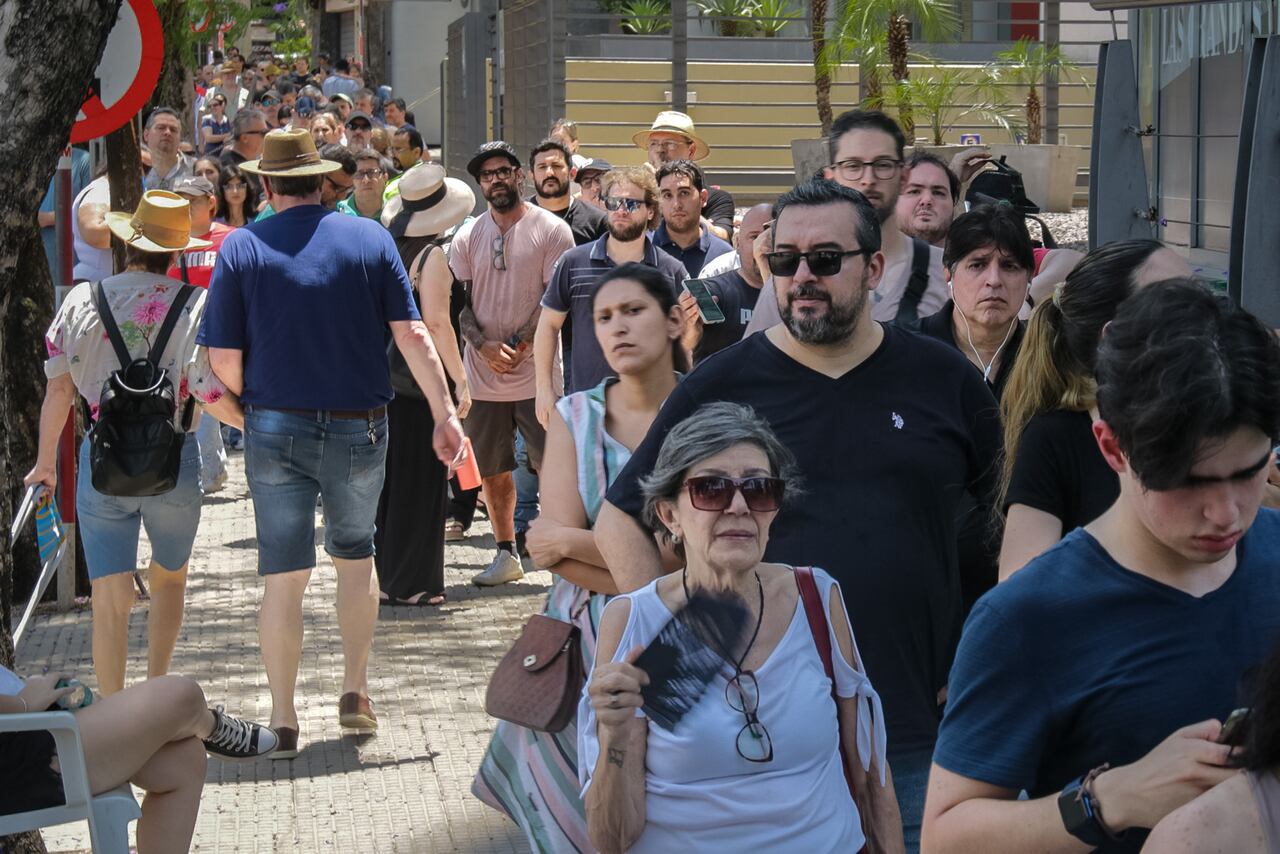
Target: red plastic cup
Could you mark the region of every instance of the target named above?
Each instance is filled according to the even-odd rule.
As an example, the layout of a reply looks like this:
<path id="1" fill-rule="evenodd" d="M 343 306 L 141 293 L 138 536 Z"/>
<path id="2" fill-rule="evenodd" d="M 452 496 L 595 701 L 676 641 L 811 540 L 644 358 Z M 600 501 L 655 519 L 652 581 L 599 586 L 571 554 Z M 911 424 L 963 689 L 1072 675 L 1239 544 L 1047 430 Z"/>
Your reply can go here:
<path id="1" fill-rule="evenodd" d="M 481 486 L 481 478 L 478 466 L 473 450 L 472 443 L 469 437 L 464 437 L 464 452 L 462 461 L 456 471 L 459 485 L 464 490 L 471 490 Z"/>

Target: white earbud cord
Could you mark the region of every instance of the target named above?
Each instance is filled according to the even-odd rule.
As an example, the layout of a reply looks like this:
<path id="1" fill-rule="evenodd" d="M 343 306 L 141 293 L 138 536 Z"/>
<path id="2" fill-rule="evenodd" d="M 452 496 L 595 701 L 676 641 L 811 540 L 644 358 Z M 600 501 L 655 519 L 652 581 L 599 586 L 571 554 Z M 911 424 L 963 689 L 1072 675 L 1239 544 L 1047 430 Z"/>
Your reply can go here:
<path id="1" fill-rule="evenodd" d="M 965 329 L 969 347 L 982 368 L 984 381 L 990 382 L 989 376 L 1001 352 L 1011 338 L 1013 330 L 1018 322 L 1017 315 L 1013 318 L 1004 339 L 996 350 L 989 363 L 984 361 L 973 342 L 969 325 L 964 313 L 956 306 L 953 310 L 960 314 Z"/>

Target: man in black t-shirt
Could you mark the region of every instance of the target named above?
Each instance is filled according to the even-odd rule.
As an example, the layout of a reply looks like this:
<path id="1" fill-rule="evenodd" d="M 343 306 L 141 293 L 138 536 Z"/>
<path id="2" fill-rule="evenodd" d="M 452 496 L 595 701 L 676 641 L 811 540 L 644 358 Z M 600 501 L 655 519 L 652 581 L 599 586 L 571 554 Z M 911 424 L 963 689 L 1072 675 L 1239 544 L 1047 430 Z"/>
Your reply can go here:
<path id="1" fill-rule="evenodd" d="M 772 218 L 772 204 L 762 203 L 749 209 L 743 218 L 736 236 L 739 267 L 729 271 L 703 280 L 725 316 L 724 321 L 716 324 L 703 324 L 693 296 L 687 291 L 682 291 L 679 302 L 686 312 L 687 328 L 684 344 L 691 350 L 695 366 L 711 355 L 741 340 L 752 317 L 763 283 L 753 255 L 755 240 Z"/>
<path id="2" fill-rule="evenodd" d="M 563 144 L 548 138 L 531 150 L 530 165 L 535 193 L 530 202 L 564 219 L 571 229 L 576 247 L 599 239 L 607 230 L 607 216 L 603 211 L 570 196 L 571 175 L 570 170 L 571 154 Z"/>
<path id="3" fill-rule="evenodd" d="M 752 406 L 797 457 L 806 492 L 780 511 L 771 529 L 766 560 L 822 567 L 839 580 L 866 670 L 883 699 L 894 780 L 909 844 L 918 834 L 928 770 L 940 716 L 937 694 L 945 683 L 961 628 L 961 599 L 956 553 L 955 512 L 964 489 L 990 503 L 1000 439 L 997 404 L 980 376 L 959 352 L 931 339 L 871 320 L 868 295 L 879 283 L 884 267 L 877 214 L 861 194 L 824 179 L 801 184 L 778 200 L 772 252 L 768 254 L 783 323 L 710 356 L 668 398 L 648 434 L 612 486 L 596 522 L 594 538 L 620 590 L 636 590 L 663 572 L 654 537 L 637 521 L 644 499 L 638 482 L 651 471 L 667 431 L 706 402 L 727 400 Z"/>

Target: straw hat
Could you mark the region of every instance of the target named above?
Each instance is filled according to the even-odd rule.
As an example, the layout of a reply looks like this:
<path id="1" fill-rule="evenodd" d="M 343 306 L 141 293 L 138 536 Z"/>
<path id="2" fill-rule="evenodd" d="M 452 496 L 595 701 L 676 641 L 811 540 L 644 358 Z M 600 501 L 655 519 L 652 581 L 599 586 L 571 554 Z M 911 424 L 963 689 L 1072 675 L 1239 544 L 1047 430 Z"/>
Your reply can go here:
<path id="1" fill-rule="evenodd" d="M 655 132 L 677 133 L 691 140 L 694 148 L 691 160 L 697 161 L 706 158 L 710 152 L 710 146 L 696 134 L 694 123 L 691 117 L 683 112 L 673 111 L 664 111 L 659 113 L 649 130 L 636 133 L 633 137 L 634 144 L 647 151 L 649 136 Z"/>
<path id="2" fill-rule="evenodd" d="M 188 200 L 172 192 L 161 190 L 145 191 L 136 212 L 108 212 L 104 218 L 111 232 L 127 244 L 145 252 L 170 253 L 182 250 L 207 248 L 212 245 L 210 241 L 190 237 L 190 208 Z"/>
<path id="3" fill-rule="evenodd" d="M 253 174 L 284 177 L 318 175 L 328 173 L 342 168 L 340 163 L 323 159 L 319 156 L 310 130 L 299 128 L 290 130 L 278 129 L 270 131 L 265 135 L 261 159 L 247 161 L 239 165 L 242 170 Z"/>
<path id="4" fill-rule="evenodd" d="M 436 163 L 422 162 L 405 171 L 397 185 L 398 193 L 385 203 L 381 216 L 381 222 L 396 237 L 417 237 L 439 235 L 462 222 L 475 206 L 475 195 L 465 182 L 447 177 L 443 168 Z"/>

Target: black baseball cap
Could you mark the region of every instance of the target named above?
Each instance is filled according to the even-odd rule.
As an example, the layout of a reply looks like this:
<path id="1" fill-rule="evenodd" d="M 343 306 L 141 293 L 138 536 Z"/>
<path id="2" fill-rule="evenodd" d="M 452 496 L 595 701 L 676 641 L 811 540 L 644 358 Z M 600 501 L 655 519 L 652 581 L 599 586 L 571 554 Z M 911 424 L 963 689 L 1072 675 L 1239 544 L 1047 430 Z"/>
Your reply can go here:
<path id="1" fill-rule="evenodd" d="M 468 163 L 466 168 L 469 174 L 478 181 L 481 165 L 487 160 L 495 156 L 504 156 L 508 158 L 513 166 L 517 168 L 522 167 L 522 163 L 512 146 L 504 141 L 498 140 L 485 143 L 479 147 Z"/>
<path id="2" fill-rule="evenodd" d="M 608 161 L 600 158 L 596 158 L 589 161 L 578 169 L 576 174 L 580 176 L 586 173 L 603 173 L 612 171 L 613 167 Z"/>
<path id="3" fill-rule="evenodd" d="M 354 122 L 360 120 L 365 121 L 372 129 L 373 123 L 369 114 L 363 111 L 352 111 L 347 117 L 345 121 L 345 127 L 351 127 Z"/>

